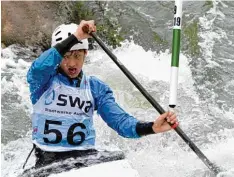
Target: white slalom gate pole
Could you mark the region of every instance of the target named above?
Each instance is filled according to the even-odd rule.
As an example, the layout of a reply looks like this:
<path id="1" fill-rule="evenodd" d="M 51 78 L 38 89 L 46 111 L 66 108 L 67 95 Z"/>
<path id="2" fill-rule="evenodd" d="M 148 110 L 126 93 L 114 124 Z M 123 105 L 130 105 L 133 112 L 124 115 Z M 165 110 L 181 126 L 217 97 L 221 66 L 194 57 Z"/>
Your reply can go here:
<path id="1" fill-rule="evenodd" d="M 179 64 L 180 46 L 181 27 L 182 21 L 182 0 L 175 0 L 174 12 L 173 29 L 173 35 L 172 50 L 171 69 L 170 87 L 169 106 L 171 108 L 175 108 L 177 104 L 177 95 L 178 77 Z"/>

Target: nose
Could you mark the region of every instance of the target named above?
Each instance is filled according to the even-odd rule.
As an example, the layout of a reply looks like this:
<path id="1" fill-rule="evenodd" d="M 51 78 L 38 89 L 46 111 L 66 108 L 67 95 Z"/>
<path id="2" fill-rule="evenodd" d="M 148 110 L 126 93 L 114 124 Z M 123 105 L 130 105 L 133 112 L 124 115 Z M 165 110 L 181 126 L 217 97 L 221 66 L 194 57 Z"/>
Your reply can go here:
<path id="1" fill-rule="evenodd" d="M 76 63 L 74 59 L 72 58 L 71 58 L 67 61 L 66 65 L 67 63 L 67 67 L 75 67 L 76 65 Z"/>

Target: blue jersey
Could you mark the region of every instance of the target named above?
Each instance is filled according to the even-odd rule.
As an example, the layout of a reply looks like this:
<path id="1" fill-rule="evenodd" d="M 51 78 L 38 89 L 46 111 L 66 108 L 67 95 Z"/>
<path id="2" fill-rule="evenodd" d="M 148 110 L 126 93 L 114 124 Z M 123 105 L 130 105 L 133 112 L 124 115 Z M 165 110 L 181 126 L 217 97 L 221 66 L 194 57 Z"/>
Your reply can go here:
<path id="1" fill-rule="evenodd" d="M 88 79 L 91 94 L 93 99 L 93 106 L 97 111 L 105 122 L 106 122 L 108 126 L 115 130 L 120 135 L 124 137 L 131 138 L 138 138 L 139 136 L 136 132 L 136 125 L 139 121 L 124 111 L 115 101 L 112 90 L 105 83 L 93 76 Z M 28 72 L 27 76 L 27 80 L 29 84 L 30 88 L 32 105 L 36 105 L 44 93 L 50 89 L 56 78 L 60 82 L 65 86 L 74 87 L 72 88 L 78 89 L 76 85 L 78 81 L 74 78 L 72 82 L 67 77 L 62 74 L 57 72 L 57 68 L 61 61 L 62 61 L 62 57 L 59 53 L 55 48 L 50 48 L 50 49 L 42 53 L 39 58 L 34 61 Z M 34 130 L 36 129 L 34 126 Z M 85 75 L 82 76 L 85 77 Z"/>

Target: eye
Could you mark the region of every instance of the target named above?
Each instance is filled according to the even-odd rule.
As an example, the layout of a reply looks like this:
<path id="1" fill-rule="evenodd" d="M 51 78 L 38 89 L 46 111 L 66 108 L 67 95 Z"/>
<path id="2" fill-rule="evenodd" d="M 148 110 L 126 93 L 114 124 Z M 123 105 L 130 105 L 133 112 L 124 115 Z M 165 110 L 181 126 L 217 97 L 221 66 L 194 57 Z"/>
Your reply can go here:
<path id="1" fill-rule="evenodd" d="M 74 54 L 74 57 L 79 60 L 81 57 L 81 55 L 79 54 Z"/>

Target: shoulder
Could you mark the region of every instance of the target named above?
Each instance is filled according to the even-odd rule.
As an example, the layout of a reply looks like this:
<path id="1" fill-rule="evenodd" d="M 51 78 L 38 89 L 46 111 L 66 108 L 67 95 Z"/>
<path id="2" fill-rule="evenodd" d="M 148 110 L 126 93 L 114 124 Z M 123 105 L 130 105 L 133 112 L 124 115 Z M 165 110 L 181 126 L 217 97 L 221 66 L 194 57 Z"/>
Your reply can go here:
<path id="1" fill-rule="evenodd" d="M 105 86 L 109 86 L 107 84 L 95 76 L 89 76 L 90 80 L 90 84 L 92 85 Z"/>
<path id="2" fill-rule="evenodd" d="M 90 80 L 90 85 L 91 89 L 94 94 L 99 94 L 97 95 L 102 94 L 100 95 L 105 94 L 108 92 L 112 92 L 111 88 L 104 82 L 98 78 L 94 76 L 89 76 Z"/>

